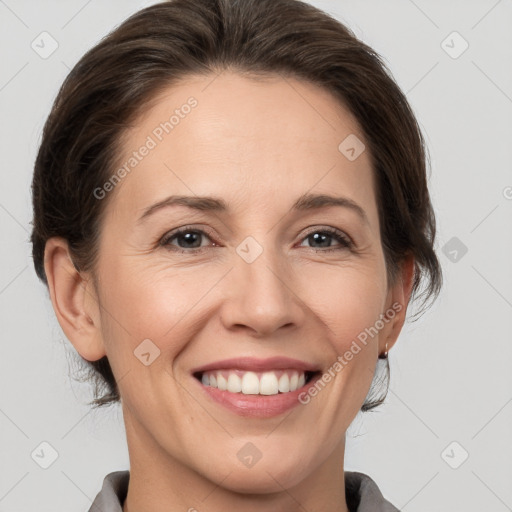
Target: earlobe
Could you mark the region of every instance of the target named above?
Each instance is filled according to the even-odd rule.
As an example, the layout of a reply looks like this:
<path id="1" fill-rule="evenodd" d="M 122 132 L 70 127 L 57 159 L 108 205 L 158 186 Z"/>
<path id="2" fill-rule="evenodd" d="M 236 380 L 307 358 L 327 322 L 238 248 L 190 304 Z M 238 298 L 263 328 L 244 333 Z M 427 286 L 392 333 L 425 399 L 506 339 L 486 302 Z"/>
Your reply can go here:
<path id="1" fill-rule="evenodd" d="M 79 354 L 88 361 L 95 361 L 106 355 L 101 334 L 99 308 L 95 291 L 91 281 L 85 279 L 77 270 L 72 262 L 67 241 L 59 237 L 52 237 L 46 242 L 44 263 L 52 305 L 62 330 Z"/>
<path id="2" fill-rule="evenodd" d="M 390 299 L 389 307 L 393 312 L 393 319 L 390 323 L 390 328 L 387 333 L 387 335 L 382 337 L 379 344 L 379 354 L 389 351 L 396 342 L 405 322 L 407 308 L 411 295 L 415 274 L 415 260 L 412 254 L 403 261 L 400 274 L 394 287 L 390 292 Z"/>

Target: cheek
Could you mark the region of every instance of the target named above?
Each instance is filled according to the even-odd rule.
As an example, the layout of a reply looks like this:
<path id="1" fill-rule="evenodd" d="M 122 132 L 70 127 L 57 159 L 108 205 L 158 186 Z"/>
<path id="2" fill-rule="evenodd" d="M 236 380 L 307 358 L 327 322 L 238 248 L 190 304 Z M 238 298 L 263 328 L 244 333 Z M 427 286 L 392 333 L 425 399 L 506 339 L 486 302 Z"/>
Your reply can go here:
<path id="1" fill-rule="evenodd" d="M 365 266 L 353 264 L 342 267 L 324 267 L 321 272 L 313 269 L 303 273 L 301 278 L 302 288 L 301 295 L 319 318 L 323 324 L 328 327 L 328 333 L 333 341 L 334 348 L 338 354 L 345 352 L 353 341 L 360 336 L 378 320 L 385 302 L 385 281 L 378 264 Z"/>
<path id="2" fill-rule="evenodd" d="M 174 381 L 173 363 L 201 327 L 199 322 L 193 322 L 195 311 L 194 307 L 211 285 L 191 273 L 180 274 L 176 270 L 158 271 L 149 265 L 140 265 L 136 272 L 131 266 L 114 266 L 108 278 L 102 282 L 104 306 L 102 314 L 102 335 L 107 345 L 107 355 L 124 400 L 132 406 L 134 410 L 157 411 L 161 409 L 161 403 L 150 401 L 148 397 L 162 397 L 161 389 L 167 386 L 171 389 Z M 153 420 L 158 423 L 158 413 Z"/>
<path id="3" fill-rule="evenodd" d="M 108 337 L 116 341 L 116 352 L 125 348 L 132 353 L 143 340 L 150 339 L 164 352 L 177 353 L 187 341 L 187 336 L 183 336 L 183 330 L 188 318 L 201 308 L 201 299 L 218 279 L 210 272 L 198 269 L 170 268 L 170 265 L 154 264 L 148 259 L 145 264 L 138 256 L 137 261 L 128 258 L 124 261 L 112 262 L 103 266 L 102 293 L 103 316 L 108 332 Z M 188 337 L 194 335 L 189 327 Z"/>

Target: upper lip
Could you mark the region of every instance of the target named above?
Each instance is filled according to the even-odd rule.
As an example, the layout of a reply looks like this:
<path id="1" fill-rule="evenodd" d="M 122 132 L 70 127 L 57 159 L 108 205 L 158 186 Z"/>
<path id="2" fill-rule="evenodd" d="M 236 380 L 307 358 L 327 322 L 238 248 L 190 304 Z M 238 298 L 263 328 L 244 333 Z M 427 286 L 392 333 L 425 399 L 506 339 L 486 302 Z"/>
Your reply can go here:
<path id="1" fill-rule="evenodd" d="M 226 359 L 213 362 L 193 369 L 191 373 L 199 373 L 214 370 L 221 370 L 236 369 L 246 371 L 266 371 L 290 369 L 296 369 L 304 371 L 314 372 L 319 371 L 319 367 L 307 362 L 296 359 L 280 356 L 263 359 L 249 357 L 242 357 Z"/>

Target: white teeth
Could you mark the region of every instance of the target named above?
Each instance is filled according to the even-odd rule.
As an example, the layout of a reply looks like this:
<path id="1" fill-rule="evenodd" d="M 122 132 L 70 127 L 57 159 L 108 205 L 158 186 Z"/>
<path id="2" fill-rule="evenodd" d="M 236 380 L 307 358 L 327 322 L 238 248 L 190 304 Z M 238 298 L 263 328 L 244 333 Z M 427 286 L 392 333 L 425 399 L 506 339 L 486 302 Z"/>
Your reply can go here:
<path id="1" fill-rule="evenodd" d="M 241 391 L 242 389 L 242 385 L 240 377 L 233 373 L 230 373 L 227 383 L 227 391 L 228 391 L 232 393 L 237 393 Z"/>
<path id="2" fill-rule="evenodd" d="M 260 388 L 259 392 L 263 395 L 273 395 L 278 394 L 278 381 L 277 377 L 274 372 L 267 372 L 262 375 L 260 382 Z"/>
<path id="3" fill-rule="evenodd" d="M 219 373 L 217 376 L 217 386 L 219 390 L 226 390 L 227 388 L 227 381 L 223 375 Z"/>
<path id="4" fill-rule="evenodd" d="M 242 393 L 247 394 L 259 394 L 259 380 L 257 375 L 253 372 L 246 372 L 243 376 L 241 382 L 241 389 Z"/>
<path id="5" fill-rule="evenodd" d="M 285 372 L 279 380 L 278 385 L 278 390 L 281 392 L 289 392 L 290 390 L 290 381 L 288 376 Z"/>
<path id="6" fill-rule="evenodd" d="M 298 385 L 298 376 L 297 372 L 295 372 L 292 375 L 291 379 L 290 377 L 290 391 L 294 391 L 297 389 Z"/>
<path id="7" fill-rule="evenodd" d="M 259 373 L 250 371 L 245 372 L 237 370 L 214 371 L 204 372 L 201 377 L 201 381 L 203 385 L 213 387 L 223 391 L 227 391 L 233 393 L 242 393 L 248 395 L 275 395 L 279 393 L 285 393 L 294 391 L 304 386 L 306 381 L 305 372 L 293 370 L 287 370 L 271 371 Z"/>

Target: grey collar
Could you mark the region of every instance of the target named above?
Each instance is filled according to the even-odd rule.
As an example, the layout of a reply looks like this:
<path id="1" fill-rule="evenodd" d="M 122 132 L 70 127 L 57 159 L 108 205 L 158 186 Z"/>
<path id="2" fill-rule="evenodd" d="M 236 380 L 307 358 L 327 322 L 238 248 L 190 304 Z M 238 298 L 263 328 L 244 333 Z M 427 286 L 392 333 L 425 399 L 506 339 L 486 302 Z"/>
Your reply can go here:
<path id="1" fill-rule="evenodd" d="M 350 512 L 401 512 L 384 498 L 380 490 L 374 480 L 366 474 L 358 472 L 345 471 L 345 488 L 347 504 Z M 127 494 L 129 479 L 129 470 L 123 470 L 110 473 L 104 478 L 102 489 L 97 495 L 88 512 L 122 512 L 122 506 Z"/>

